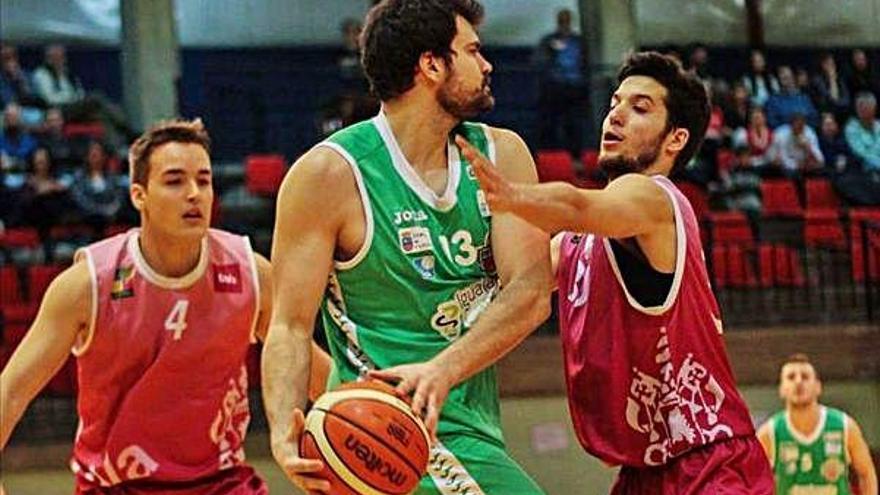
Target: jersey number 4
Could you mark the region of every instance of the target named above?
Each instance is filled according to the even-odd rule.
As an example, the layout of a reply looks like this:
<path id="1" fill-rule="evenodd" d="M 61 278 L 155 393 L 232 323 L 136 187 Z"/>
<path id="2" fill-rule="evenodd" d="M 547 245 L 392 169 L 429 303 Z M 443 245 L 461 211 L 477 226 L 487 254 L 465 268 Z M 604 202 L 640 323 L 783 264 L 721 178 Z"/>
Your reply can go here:
<path id="1" fill-rule="evenodd" d="M 173 332 L 173 340 L 180 340 L 183 332 L 187 326 L 186 320 L 189 301 L 185 299 L 177 301 L 166 318 L 165 323 L 165 329 L 169 331 Z"/>

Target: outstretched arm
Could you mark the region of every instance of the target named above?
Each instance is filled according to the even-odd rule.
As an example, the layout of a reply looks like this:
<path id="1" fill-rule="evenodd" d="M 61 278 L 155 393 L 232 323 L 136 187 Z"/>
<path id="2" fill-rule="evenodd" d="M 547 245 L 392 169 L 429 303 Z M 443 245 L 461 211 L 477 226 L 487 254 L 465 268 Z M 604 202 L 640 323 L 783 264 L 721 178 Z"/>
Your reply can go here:
<path id="1" fill-rule="evenodd" d="M 347 186 L 356 194 L 353 176 L 341 157 L 327 148 L 316 148 L 303 155 L 287 174 L 279 192 L 272 252 L 273 277 L 275 284 L 273 312 L 262 356 L 263 394 L 270 428 L 272 452 L 276 460 L 293 483 L 306 490 L 327 491 L 330 484 L 313 476 L 324 467 L 321 462 L 299 458 L 298 442 L 303 426 L 302 410 L 306 407 L 312 364 L 312 335 L 316 316 L 332 266 L 338 231 L 342 222 L 340 208 L 326 208 L 326 197 L 341 198 L 346 192 L 340 189 Z"/>
<path id="2" fill-rule="evenodd" d="M 863 495 L 878 495 L 878 480 L 876 471 L 871 457 L 870 450 L 859 426 L 852 418 L 847 417 L 847 437 L 846 441 L 853 470 L 857 477 L 858 481 L 859 493 Z"/>
<path id="3" fill-rule="evenodd" d="M 14 428 L 30 402 L 63 365 L 69 354 L 79 332 L 84 330 L 90 319 L 92 296 L 88 268 L 85 261 L 79 261 L 59 275 L 50 285 L 45 295 L 37 316 L 27 334 L 0 375 L 0 450 L 5 446 Z"/>
<path id="4" fill-rule="evenodd" d="M 460 137 L 458 141 L 468 160 L 472 164 L 493 212 L 509 212 L 550 233 L 562 231 L 587 232 L 610 238 L 625 238 L 653 233 L 661 227 L 671 225 L 673 219 L 672 206 L 666 193 L 649 177 L 638 174 L 627 174 L 616 179 L 601 190 L 587 190 L 578 188 L 566 183 L 556 182 L 540 184 L 512 182 L 501 174 L 489 161 Z"/>
<path id="5" fill-rule="evenodd" d="M 550 310 L 550 293 L 553 282 L 550 268 L 548 235 L 514 215 L 502 211 L 492 213 L 492 248 L 502 288 L 496 299 L 490 304 L 467 333 L 428 362 L 394 367 L 384 371 L 374 372 L 373 376 L 384 379 L 400 379 L 397 389 L 400 394 L 413 393 L 412 405 L 415 412 L 424 415 L 426 426 L 434 434 L 442 406 L 451 388 L 501 359 L 548 317 Z M 500 174 L 513 183 L 535 183 L 537 178 L 531 155 L 519 136 L 509 131 L 494 130 Z"/>

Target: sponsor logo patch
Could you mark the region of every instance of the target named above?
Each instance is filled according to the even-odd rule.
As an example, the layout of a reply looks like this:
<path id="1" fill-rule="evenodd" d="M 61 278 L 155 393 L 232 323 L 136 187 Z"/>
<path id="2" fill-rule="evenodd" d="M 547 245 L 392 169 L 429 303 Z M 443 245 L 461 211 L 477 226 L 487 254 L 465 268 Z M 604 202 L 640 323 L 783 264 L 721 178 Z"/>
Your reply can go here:
<path id="1" fill-rule="evenodd" d="M 398 229 L 399 243 L 401 249 L 404 254 L 413 254 L 433 250 L 433 246 L 429 229 L 422 227 L 410 227 Z"/>
<path id="2" fill-rule="evenodd" d="M 435 275 L 435 266 L 436 262 L 433 255 L 426 255 L 413 260 L 413 264 L 423 279 L 432 279 Z"/>
<path id="3" fill-rule="evenodd" d="M 134 295 L 133 286 L 133 279 L 135 271 L 133 266 L 121 266 L 116 268 L 114 279 L 111 291 L 111 299 L 116 300 L 131 297 Z"/>
<path id="4" fill-rule="evenodd" d="M 214 291 L 221 293 L 240 293 L 242 290 L 242 283 L 239 264 L 218 265 L 214 264 L 213 267 Z"/>

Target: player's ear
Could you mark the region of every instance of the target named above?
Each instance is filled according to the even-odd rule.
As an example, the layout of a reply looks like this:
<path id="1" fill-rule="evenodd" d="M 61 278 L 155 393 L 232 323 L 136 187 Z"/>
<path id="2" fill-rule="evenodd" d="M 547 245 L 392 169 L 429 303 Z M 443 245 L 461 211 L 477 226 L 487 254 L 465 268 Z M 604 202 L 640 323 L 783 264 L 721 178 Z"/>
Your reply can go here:
<path id="1" fill-rule="evenodd" d="M 441 57 L 431 52 L 425 52 L 421 54 L 418 63 L 418 70 L 421 75 L 427 79 L 435 83 L 439 83 L 445 79 L 445 74 L 447 70 L 445 60 Z"/>
<path id="2" fill-rule="evenodd" d="M 143 211 L 144 202 L 146 193 L 146 189 L 143 185 L 136 183 L 132 183 L 129 189 L 130 195 L 130 199 L 135 209 L 139 211 Z"/>

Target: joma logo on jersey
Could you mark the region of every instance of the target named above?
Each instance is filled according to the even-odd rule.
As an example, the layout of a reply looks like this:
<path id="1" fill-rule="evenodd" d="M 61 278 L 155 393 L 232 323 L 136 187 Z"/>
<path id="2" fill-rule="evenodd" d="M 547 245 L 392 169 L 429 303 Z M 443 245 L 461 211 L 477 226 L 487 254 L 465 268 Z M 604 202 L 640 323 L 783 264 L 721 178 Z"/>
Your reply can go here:
<path id="1" fill-rule="evenodd" d="M 395 212 L 394 223 L 396 225 L 400 225 L 403 223 L 415 222 L 419 222 L 427 220 L 427 214 L 422 210 L 403 210 L 401 211 Z"/>
<path id="2" fill-rule="evenodd" d="M 242 285 L 239 264 L 230 264 L 228 265 L 213 265 L 214 281 L 214 291 L 222 293 L 238 293 L 242 291 Z"/>

